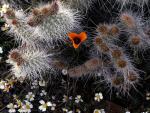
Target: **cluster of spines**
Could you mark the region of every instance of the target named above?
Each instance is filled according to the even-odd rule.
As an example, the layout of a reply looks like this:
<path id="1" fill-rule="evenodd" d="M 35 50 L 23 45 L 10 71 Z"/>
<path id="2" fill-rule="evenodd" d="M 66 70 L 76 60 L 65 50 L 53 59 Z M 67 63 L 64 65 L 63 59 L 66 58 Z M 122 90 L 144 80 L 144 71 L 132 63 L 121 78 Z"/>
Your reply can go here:
<path id="1" fill-rule="evenodd" d="M 51 45 L 60 43 L 61 42 L 65 42 L 67 37 L 67 33 L 70 32 L 74 31 L 75 28 L 80 28 L 79 23 L 79 18 L 80 18 L 77 11 L 73 11 L 73 10 L 67 7 L 62 3 L 58 0 L 54 0 L 51 4 L 45 5 L 41 7 L 33 9 L 31 14 L 28 19 L 27 22 L 31 27 L 35 29 L 35 34 L 38 34 L 40 39 L 44 41 L 45 41 Z"/>
<path id="2" fill-rule="evenodd" d="M 102 26 L 102 24 L 98 26 L 97 29 L 98 34 L 94 40 L 94 44 L 99 55 L 101 56 L 106 55 L 107 60 L 108 64 L 103 66 L 102 68 L 106 69 L 106 70 L 108 69 L 109 74 L 107 73 L 101 73 L 102 77 L 103 75 L 107 83 L 109 83 L 111 86 L 116 88 L 125 92 L 127 92 L 127 88 L 129 91 L 129 87 L 133 85 L 133 87 L 138 80 L 139 76 L 139 75 L 137 71 L 134 67 L 129 59 L 122 48 L 117 46 L 115 43 L 115 41 L 119 40 L 119 37 L 121 30 L 119 27 L 119 26 L 113 24 L 108 25 L 104 24 Z M 109 71 L 112 69 L 114 71 Z M 107 62 L 103 61 L 104 62 L 106 63 Z M 102 70 L 101 68 L 100 71 Z"/>
<path id="3" fill-rule="evenodd" d="M 37 25 L 42 23 L 43 22 L 45 18 L 49 18 L 47 17 L 51 15 L 57 14 L 57 13 L 59 9 L 59 7 L 57 3 L 56 2 L 58 1 L 55 1 L 50 4 L 43 6 L 39 8 L 35 8 L 32 10 L 32 14 L 30 18 L 29 16 L 29 19 L 27 23 L 31 26 L 33 27 L 37 26 Z"/>
<path id="4" fill-rule="evenodd" d="M 120 20 L 120 28 L 124 29 L 124 30 L 127 34 L 127 38 L 128 36 L 127 41 L 128 45 L 135 51 L 137 52 L 141 51 L 140 52 L 144 50 L 148 49 L 149 45 L 150 47 L 150 42 L 149 35 L 145 33 L 144 28 L 145 25 L 143 21 L 142 20 L 143 18 L 138 15 L 135 14 L 130 12 L 131 13 L 125 12 L 121 13 L 121 14 L 119 18 Z"/>
<path id="5" fill-rule="evenodd" d="M 73 67 L 75 68 L 68 69 L 68 72 L 69 76 L 74 77 L 80 77 L 84 75 L 91 74 L 95 73 L 97 70 L 97 69 L 101 68 L 103 63 L 100 59 L 95 57 L 96 58 L 91 58 L 91 59 L 87 61 L 83 64 L 79 66 Z"/>
<path id="6" fill-rule="evenodd" d="M 15 76 L 19 78 L 19 77 L 30 78 L 28 79 L 39 78 L 43 76 L 40 74 L 47 72 L 45 71 L 53 69 L 51 67 L 51 61 L 52 63 L 51 57 L 50 55 L 46 55 L 48 54 L 44 51 L 36 50 L 38 49 L 34 50 L 33 48 L 29 48 L 30 47 L 26 48 L 22 48 L 11 50 L 9 55 L 9 59 L 6 61 L 9 63 L 13 66 L 12 68 L 12 72 Z"/>
<path id="7" fill-rule="evenodd" d="M 30 15 L 24 14 L 26 13 L 22 10 L 17 11 L 10 9 L 6 12 L 6 16 L 5 17 L 6 21 L 11 27 L 11 32 L 15 34 L 17 38 L 23 42 L 21 43 L 26 43 L 30 45 L 37 45 L 35 46 L 41 45 L 44 43 L 43 42 L 47 44 L 45 45 L 51 46 L 61 42 L 65 42 L 65 41 L 67 37 L 67 33 L 72 31 L 76 28 L 80 28 L 79 23 L 79 16 L 77 12 L 72 10 L 73 9 L 68 8 L 58 0 L 55 0 L 51 3 L 49 3 L 33 9 L 31 14 Z"/>
<path id="8" fill-rule="evenodd" d="M 16 40 L 20 42 L 19 44 L 21 45 L 24 44 L 32 46 L 38 46 L 38 44 L 34 43 L 39 41 L 35 40 L 39 37 L 35 35 L 34 34 L 34 29 L 33 29 L 27 24 L 26 19 L 26 15 L 24 11 L 22 10 L 16 11 L 12 9 L 8 9 L 5 15 L 6 23 L 10 25 L 10 29 L 9 33 L 11 34 L 11 33 L 15 36 Z"/>
<path id="9" fill-rule="evenodd" d="M 73 12 L 73 10 L 64 6 L 59 0 L 55 0 L 51 3 L 46 4 L 48 5 L 43 5 L 38 8 L 33 9 L 31 14 L 30 15 L 26 14 L 23 10 L 16 11 L 12 9 L 8 9 L 5 15 L 6 22 L 11 26 L 11 33 L 15 34 L 15 37 L 21 41 L 19 48 L 11 51 L 9 56 L 9 60 L 8 60 L 13 67 L 12 68 L 12 72 L 16 77 L 20 77 L 21 76 L 30 78 L 41 77 L 41 74 L 45 71 L 43 70 L 51 69 L 51 67 L 60 69 L 59 63 L 60 62 L 55 59 L 56 58 L 50 57 L 52 53 L 49 51 L 52 47 L 56 46 L 53 42 L 59 43 L 60 40 L 66 40 L 67 36 L 67 33 L 72 31 L 75 27 L 79 27 L 79 23 L 77 19 L 78 17 L 76 12 Z M 53 63 L 52 61 L 53 58 Z"/>

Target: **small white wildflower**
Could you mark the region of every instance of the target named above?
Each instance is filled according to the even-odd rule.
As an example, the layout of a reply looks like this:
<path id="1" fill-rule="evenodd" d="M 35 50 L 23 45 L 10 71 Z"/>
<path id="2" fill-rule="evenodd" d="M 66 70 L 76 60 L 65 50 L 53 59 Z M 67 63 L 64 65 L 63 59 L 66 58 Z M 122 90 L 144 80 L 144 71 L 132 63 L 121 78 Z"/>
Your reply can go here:
<path id="1" fill-rule="evenodd" d="M 69 113 L 73 113 L 73 111 L 69 111 L 69 110 L 65 108 L 61 109 L 63 110 L 63 112 Z"/>
<path id="2" fill-rule="evenodd" d="M 9 8 L 9 4 L 4 4 L 2 7 L 1 12 L 2 10 L 5 14 L 6 13 L 8 8 Z"/>
<path id="3" fill-rule="evenodd" d="M 30 102 L 26 101 L 25 105 L 23 105 L 23 106 L 25 113 L 31 113 L 31 108 L 32 110 L 33 106 Z"/>
<path id="4" fill-rule="evenodd" d="M 6 22 L 5 25 L 1 27 L 2 32 L 3 31 L 7 31 L 10 27 Z"/>
<path id="5" fill-rule="evenodd" d="M 16 98 L 14 94 L 14 99 L 16 100 L 18 108 L 21 108 L 17 110 L 19 111 L 24 109 L 23 108 L 24 103 L 20 100 L 17 99 L 17 96 Z"/>
<path id="6" fill-rule="evenodd" d="M 9 5 L 8 4 L 4 4 L 0 10 L 1 18 L 4 14 L 5 13 L 6 13 L 9 7 Z"/>
<path id="7" fill-rule="evenodd" d="M 63 75 L 67 75 L 68 73 L 69 72 L 65 69 L 63 69 L 62 72 Z"/>
<path id="8" fill-rule="evenodd" d="M 0 48 L 0 52 L 2 55 L 3 51 L 2 47 L 0 47 Z"/>
<path id="9" fill-rule="evenodd" d="M 70 95 L 69 100 L 72 100 L 72 96 L 71 97 Z"/>
<path id="10" fill-rule="evenodd" d="M 105 113 L 105 110 L 103 109 L 95 109 L 93 113 Z"/>
<path id="11" fill-rule="evenodd" d="M 62 108 L 63 112 L 68 112 L 68 109 L 64 108 L 63 109 Z"/>
<path id="12" fill-rule="evenodd" d="M 18 108 L 18 112 L 22 113 L 26 113 L 26 106 L 23 104 L 20 108 L 19 110 Z"/>
<path id="13" fill-rule="evenodd" d="M 101 109 L 101 113 L 105 113 L 105 110 L 103 109 Z"/>
<path id="14" fill-rule="evenodd" d="M 72 96 L 69 97 L 65 95 L 63 97 L 63 102 L 68 102 L 66 101 L 72 100 Z"/>
<path id="15" fill-rule="evenodd" d="M 103 97 L 102 93 L 96 93 L 95 95 L 95 99 L 94 97 L 95 101 L 96 101 L 100 102 L 103 98 Z"/>
<path id="16" fill-rule="evenodd" d="M 68 101 L 69 99 L 69 97 L 65 95 L 63 97 L 63 101 L 64 103 Z"/>
<path id="17" fill-rule="evenodd" d="M 83 102 L 82 97 L 81 99 L 81 95 L 77 95 L 77 98 L 76 96 L 75 101 L 76 103 Z"/>
<path id="18" fill-rule="evenodd" d="M 28 113 L 32 111 L 31 110 L 33 107 L 34 106 L 30 103 L 26 103 L 26 110 Z"/>
<path id="19" fill-rule="evenodd" d="M 73 111 L 69 111 L 66 113 L 73 113 Z"/>
<path id="20" fill-rule="evenodd" d="M 54 111 L 56 107 L 56 104 L 54 102 L 51 107 L 51 110 Z"/>
<path id="21" fill-rule="evenodd" d="M 57 98 L 54 96 L 52 96 L 52 99 L 55 100 Z"/>
<path id="22" fill-rule="evenodd" d="M 48 93 L 44 90 L 42 90 L 40 94 L 40 96 L 46 96 L 47 94 Z"/>
<path id="23" fill-rule="evenodd" d="M 148 100 L 149 102 L 150 98 L 150 93 L 148 93 L 150 92 L 146 93 L 146 100 Z"/>
<path id="24" fill-rule="evenodd" d="M 39 106 L 39 110 L 42 110 L 40 111 L 44 112 L 48 109 L 46 108 L 53 105 L 52 104 L 51 102 L 45 102 L 44 100 L 40 100 L 39 103 L 42 105 Z"/>
<path id="25" fill-rule="evenodd" d="M 76 109 L 76 111 L 77 113 L 81 113 L 80 109 Z"/>
<path id="26" fill-rule="evenodd" d="M 16 111 L 17 105 L 15 105 L 12 103 L 11 103 L 7 105 L 8 110 L 9 108 L 8 112 L 11 113 L 15 113 Z"/>
<path id="27" fill-rule="evenodd" d="M 146 100 L 150 100 L 150 97 L 146 97 Z"/>
<path id="28" fill-rule="evenodd" d="M 0 81 L 0 89 L 4 90 L 5 89 L 5 85 L 6 81 L 2 81 L 4 80 Z"/>
<path id="29" fill-rule="evenodd" d="M 150 96 L 150 92 L 148 92 L 147 91 L 146 96 Z"/>
<path id="30" fill-rule="evenodd" d="M 130 113 L 130 111 L 126 111 L 125 113 Z"/>
<path id="31" fill-rule="evenodd" d="M 46 86 L 46 82 L 43 80 L 41 81 L 39 81 L 39 86 L 44 87 Z"/>
<path id="32" fill-rule="evenodd" d="M 63 101 L 64 103 L 70 100 L 72 100 L 72 96 L 69 97 L 65 95 L 63 97 Z"/>
<path id="33" fill-rule="evenodd" d="M 33 101 L 35 96 L 32 92 L 30 92 L 26 95 L 26 99 L 30 101 Z"/>

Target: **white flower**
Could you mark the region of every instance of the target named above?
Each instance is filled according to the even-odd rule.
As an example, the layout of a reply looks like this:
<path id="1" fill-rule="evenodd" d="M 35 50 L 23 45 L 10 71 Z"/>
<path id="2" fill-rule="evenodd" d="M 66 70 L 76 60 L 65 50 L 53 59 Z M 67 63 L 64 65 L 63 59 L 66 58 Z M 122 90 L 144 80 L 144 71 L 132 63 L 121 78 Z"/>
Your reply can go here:
<path id="1" fill-rule="evenodd" d="M 146 100 L 148 100 L 149 102 L 150 98 L 150 93 L 148 93 L 150 92 L 146 93 Z"/>
<path id="2" fill-rule="evenodd" d="M 124 112 L 127 113 L 131 113 L 128 111 Z"/>
<path id="3" fill-rule="evenodd" d="M 150 96 L 150 93 L 148 92 L 147 91 L 146 96 Z"/>
<path id="4" fill-rule="evenodd" d="M 33 101 L 35 96 L 32 92 L 30 92 L 26 95 L 26 99 L 30 101 Z"/>
<path id="5" fill-rule="evenodd" d="M 68 100 L 72 100 L 72 96 L 69 97 L 65 95 L 63 97 L 63 101 L 64 103 L 70 101 Z"/>
<path id="6" fill-rule="evenodd" d="M 26 112 L 29 113 L 30 113 L 32 108 L 33 108 L 33 106 L 30 102 L 26 101 L 26 106 L 25 104 L 26 108 Z"/>
<path id="7" fill-rule="evenodd" d="M 47 107 L 52 106 L 52 103 L 50 102 L 45 102 L 44 100 L 40 100 L 39 103 L 42 105 L 39 106 L 39 110 L 43 111 L 42 112 L 46 111 Z"/>
<path id="8" fill-rule="evenodd" d="M 44 90 L 42 90 L 40 94 L 40 96 L 46 96 L 47 94 L 48 93 Z"/>
<path id="9" fill-rule="evenodd" d="M 130 111 L 126 111 L 126 113 L 130 113 Z"/>
<path id="10" fill-rule="evenodd" d="M 63 97 L 63 101 L 64 103 L 68 101 L 69 99 L 69 97 L 65 95 Z"/>
<path id="11" fill-rule="evenodd" d="M 9 4 L 4 4 L 2 7 L 1 12 L 2 10 L 5 14 L 8 8 L 9 8 Z"/>
<path id="12" fill-rule="evenodd" d="M 54 96 L 52 96 L 52 99 L 55 100 L 57 98 Z"/>
<path id="13" fill-rule="evenodd" d="M 3 31 L 7 31 L 8 30 L 10 26 L 6 23 L 5 24 L 5 25 L 1 27 L 2 32 Z"/>
<path id="14" fill-rule="evenodd" d="M 76 111 L 77 113 L 81 113 L 82 112 L 78 109 L 76 109 Z"/>
<path id="15" fill-rule="evenodd" d="M 32 110 L 33 106 L 30 102 L 26 101 L 25 100 L 25 105 L 24 103 L 18 111 L 22 113 L 31 113 L 31 108 Z"/>
<path id="16" fill-rule="evenodd" d="M 39 86 L 43 87 L 46 86 L 46 82 L 43 80 L 41 81 L 39 81 Z"/>
<path id="17" fill-rule="evenodd" d="M 4 80 L 0 81 L 0 89 L 4 90 L 5 88 L 6 81 L 2 81 Z"/>
<path id="18" fill-rule="evenodd" d="M 77 98 L 76 96 L 75 101 L 76 103 L 83 102 L 82 97 L 81 99 L 81 95 L 77 95 Z"/>
<path id="19" fill-rule="evenodd" d="M 72 100 L 72 96 L 71 97 L 70 95 L 69 100 Z"/>
<path id="20" fill-rule="evenodd" d="M 22 113 L 26 113 L 26 107 L 27 106 L 23 105 L 19 108 L 21 109 L 18 109 L 18 112 Z"/>
<path id="21" fill-rule="evenodd" d="M 93 113 L 105 113 L 104 109 L 95 109 Z"/>
<path id="22" fill-rule="evenodd" d="M 68 112 L 68 109 L 65 108 L 61 109 L 65 112 Z"/>
<path id="23" fill-rule="evenodd" d="M 63 69 L 62 72 L 63 75 L 67 75 L 68 73 L 69 72 L 65 69 Z"/>
<path id="24" fill-rule="evenodd" d="M 63 112 L 69 113 L 73 113 L 73 111 L 69 111 L 69 110 L 65 108 L 61 109 L 63 110 Z"/>
<path id="25" fill-rule="evenodd" d="M 3 17 L 4 13 L 6 13 L 9 7 L 9 5 L 8 4 L 4 4 L 0 10 L 1 17 L 2 15 Z"/>
<path id="26" fill-rule="evenodd" d="M 7 105 L 7 108 L 9 108 L 8 112 L 11 113 L 15 113 L 16 111 L 17 105 L 13 105 L 13 103 L 11 103 Z"/>
<path id="27" fill-rule="evenodd" d="M 103 97 L 102 93 L 96 93 L 95 95 L 95 99 L 94 97 L 95 101 L 96 101 L 100 102 L 103 98 Z"/>
<path id="28" fill-rule="evenodd" d="M 54 111 L 56 106 L 56 104 L 54 102 L 51 107 L 51 110 Z"/>
<path id="29" fill-rule="evenodd" d="M 1 46 L 0 49 L 0 53 L 3 53 L 3 50 Z"/>

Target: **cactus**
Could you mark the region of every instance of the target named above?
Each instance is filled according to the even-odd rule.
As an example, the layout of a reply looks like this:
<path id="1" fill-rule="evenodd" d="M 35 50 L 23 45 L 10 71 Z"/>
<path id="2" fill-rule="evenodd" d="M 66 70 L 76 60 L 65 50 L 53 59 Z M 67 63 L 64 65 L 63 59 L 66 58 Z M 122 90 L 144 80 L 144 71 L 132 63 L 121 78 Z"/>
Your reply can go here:
<path id="1" fill-rule="evenodd" d="M 51 66 L 52 59 L 49 57 L 52 57 L 45 52 L 46 51 L 34 50 L 33 48 L 29 48 L 29 47 L 27 48 L 21 48 L 15 49 L 10 51 L 9 57 L 10 58 L 6 61 L 12 65 L 12 69 L 11 70 L 14 75 L 18 78 L 20 78 L 20 77 L 32 79 L 37 78 L 42 78 L 42 73 L 44 73 L 48 70 L 51 70 L 52 69 Z"/>
<path id="2" fill-rule="evenodd" d="M 30 16 L 27 23 L 35 29 L 35 34 L 38 34 L 41 39 L 46 41 L 48 43 L 55 43 L 57 44 L 59 42 L 65 42 L 67 36 L 66 34 L 75 30 L 75 29 L 80 27 L 79 25 L 79 21 L 80 17 L 79 17 L 77 12 L 73 12 L 73 10 L 66 8 L 61 3 L 56 0 L 57 1 L 52 2 L 51 4 L 40 7 L 36 9 L 33 9 L 32 13 L 33 13 L 31 17 Z"/>

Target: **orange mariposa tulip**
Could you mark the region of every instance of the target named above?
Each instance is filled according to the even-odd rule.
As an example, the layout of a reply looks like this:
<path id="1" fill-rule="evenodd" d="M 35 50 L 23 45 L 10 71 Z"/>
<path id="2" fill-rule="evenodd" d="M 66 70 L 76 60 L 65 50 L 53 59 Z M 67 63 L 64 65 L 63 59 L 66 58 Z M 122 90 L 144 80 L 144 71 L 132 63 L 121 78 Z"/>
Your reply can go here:
<path id="1" fill-rule="evenodd" d="M 68 33 L 68 36 L 71 41 L 72 41 L 73 45 L 73 46 L 76 50 L 80 45 L 80 44 L 86 40 L 87 39 L 87 35 L 86 32 L 81 32 L 80 34 L 74 33 Z"/>

